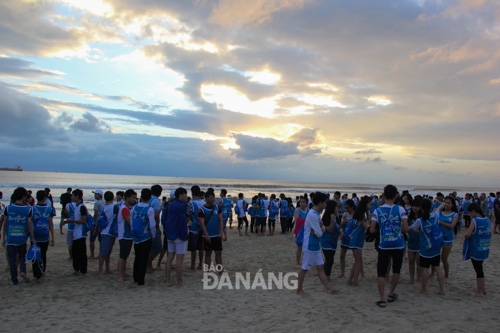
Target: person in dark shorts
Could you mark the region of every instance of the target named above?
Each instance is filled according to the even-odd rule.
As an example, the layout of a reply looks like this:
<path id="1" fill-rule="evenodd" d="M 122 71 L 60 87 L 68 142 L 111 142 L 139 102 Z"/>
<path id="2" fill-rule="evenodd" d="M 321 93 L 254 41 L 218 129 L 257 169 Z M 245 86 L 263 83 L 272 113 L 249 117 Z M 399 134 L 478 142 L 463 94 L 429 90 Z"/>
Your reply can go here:
<path id="1" fill-rule="evenodd" d="M 214 203 L 215 201 L 215 195 L 213 191 L 207 191 L 205 194 L 205 204 L 200 207 L 198 211 L 198 217 L 203 236 L 203 245 L 205 252 L 205 262 L 210 268 L 211 260 L 211 256 L 212 252 L 215 252 L 215 257 L 216 265 L 222 265 L 222 254 L 223 246 L 222 248 L 223 226 L 222 213 Z"/>

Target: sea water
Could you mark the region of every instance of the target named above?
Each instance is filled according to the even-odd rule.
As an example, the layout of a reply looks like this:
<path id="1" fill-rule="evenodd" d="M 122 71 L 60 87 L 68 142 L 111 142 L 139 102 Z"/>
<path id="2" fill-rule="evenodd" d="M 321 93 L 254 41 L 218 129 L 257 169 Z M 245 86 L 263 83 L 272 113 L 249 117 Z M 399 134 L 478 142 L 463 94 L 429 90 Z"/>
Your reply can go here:
<path id="1" fill-rule="evenodd" d="M 21 172 L 7 171 L 0 171 L 0 189 L 3 193 L 2 203 L 6 204 L 15 188 L 22 187 L 33 191 L 32 196 L 36 197 L 36 191 L 49 187 L 55 203 L 59 203 L 59 196 L 64 193 L 68 187 L 83 190 L 85 202 L 94 202 L 94 197 L 92 191 L 98 189 L 115 193 L 120 190 L 134 189 L 138 193 L 144 188 L 149 188 L 155 184 L 160 184 L 163 188 L 162 196 L 169 196 L 171 190 L 181 187 L 187 188 L 189 194 L 191 186 L 198 185 L 203 191 L 210 187 L 214 188 L 217 197 L 221 189 L 225 189 L 235 198 L 242 192 L 247 200 L 259 193 L 264 193 L 269 196 L 274 193 L 278 196 L 282 193 L 294 199 L 297 196 L 317 191 L 326 192 L 332 194 L 336 191 L 348 194 L 350 198 L 353 192 L 360 196 L 373 194 L 381 195 L 386 184 L 369 184 L 301 182 L 297 181 L 250 180 L 234 179 L 198 178 L 167 177 L 163 176 L 120 175 L 104 174 L 67 173 L 51 172 L 35 172 L 25 171 Z M 455 191 L 462 197 L 468 192 L 486 193 L 495 192 L 499 189 L 438 186 L 425 186 L 402 184 L 395 184 L 400 191 L 409 190 L 412 195 L 423 194 L 434 196 L 439 190 L 445 194 Z M 59 209 L 59 204 L 54 206 Z"/>

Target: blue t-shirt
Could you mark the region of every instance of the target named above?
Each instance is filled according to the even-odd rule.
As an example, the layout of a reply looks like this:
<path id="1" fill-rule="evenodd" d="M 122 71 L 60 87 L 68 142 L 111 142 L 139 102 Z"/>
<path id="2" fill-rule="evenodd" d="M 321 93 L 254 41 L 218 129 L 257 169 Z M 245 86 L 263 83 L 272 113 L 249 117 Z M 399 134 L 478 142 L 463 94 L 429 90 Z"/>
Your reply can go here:
<path id="1" fill-rule="evenodd" d="M 215 205 L 211 208 L 209 208 L 204 205 L 202 205 L 198 211 L 198 218 L 204 220 L 205 227 L 210 238 L 211 237 L 218 237 L 220 234 L 219 215 L 223 215 L 219 211 L 217 206 Z M 207 235 L 202 235 L 205 236 Z"/>
<path id="2" fill-rule="evenodd" d="M 420 256 L 427 258 L 431 258 L 435 257 L 440 254 L 441 250 L 441 246 L 437 247 L 432 247 L 431 243 L 431 239 L 434 226 L 438 224 L 438 214 L 432 213 L 427 221 L 421 218 L 417 219 L 412 225 L 412 229 L 419 231 L 420 247 Z"/>
<path id="3" fill-rule="evenodd" d="M 32 209 L 32 220 L 33 224 L 35 241 L 38 242 L 48 242 L 50 234 L 49 225 L 50 220 L 52 217 L 54 208 L 51 206 L 45 206 L 35 205 Z"/>
<path id="4" fill-rule="evenodd" d="M 439 226 L 442 232 L 444 240 L 447 244 L 447 245 L 451 245 L 453 243 L 454 237 L 454 230 L 451 228 L 447 228 L 441 225 Z M 453 212 L 450 214 L 445 214 L 442 210 L 439 214 L 439 221 L 451 225 L 454 218 L 457 213 Z"/>
<path id="5" fill-rule="evenodd" d="M 321 248 L 325 250 L 333 250 L 335 251 L 337 247 L 339 235 L 339 225 L 336 220 L 335 222 L 334 220 L 334 227 L 332 232 L 325 230 L 320 240 Z"/>
<path id="6" fill-rule="evenodd" d="M 402 227 L 402 220 L 407 218 L 407 214 L 404 208 L 395 204 L 391 206 L 384 204 L 384 205 L 376 209 L 372 219 L 378 223 L 380 232 L 380 239 L 379 248 L 383 250 L 404 249 L 405 244 Z"/>
<path id="7" fill-rule="evenodd" d="M 488 259 L 489 255 L 491 237 L 491 233 L 490 222 L 488 218 L 482 218 L 478 217 L 474 218 L 475 228 L 471 235 L 471 243 L 470 241 L 471 249 L 471 258 L 475 260 L 484 260 Z"/>
<path id="8" fill-rule="evenodd" d="M 4 215 L 6 219 L 4 223 L 6 223 L 5 227 L 6 233 L 6 245 L 15 245 L 13 246 L 21 245 L 26 243 L 29 235 L 28 224 L 29 219 L 32 214 L 31 207 L 28 205 L 22 205 L 10 204 L 5 208 Z"/>

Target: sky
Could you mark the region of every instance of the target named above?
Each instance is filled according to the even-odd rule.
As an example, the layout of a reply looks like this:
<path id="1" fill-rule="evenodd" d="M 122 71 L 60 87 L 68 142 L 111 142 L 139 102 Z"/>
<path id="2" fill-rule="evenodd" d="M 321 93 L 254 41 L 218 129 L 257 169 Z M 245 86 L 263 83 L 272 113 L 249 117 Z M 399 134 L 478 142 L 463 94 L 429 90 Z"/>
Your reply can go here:
<path id="1" fill-rule="evenodd" d="M 24 170 L 97 173 L 324 182 L 500 187 L 500 2 L 496 0 L 383 0 L 372 1 L 304 0 L 58 0 L 2 0 L 0 10 L 0 167 L 22 166 Z"/>

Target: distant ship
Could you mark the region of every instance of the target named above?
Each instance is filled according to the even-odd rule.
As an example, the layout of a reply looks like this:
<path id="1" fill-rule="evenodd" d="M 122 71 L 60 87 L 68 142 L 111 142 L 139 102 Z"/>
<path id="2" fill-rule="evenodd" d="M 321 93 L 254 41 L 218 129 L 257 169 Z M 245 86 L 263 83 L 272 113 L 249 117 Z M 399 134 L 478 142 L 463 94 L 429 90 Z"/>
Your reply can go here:
<path id="1" fill-rule="evenodd" d="M 23 171 L 23 170 L 18 164 L 16 167 L 12 168 L 0 168 L 0 171 Z"/>

